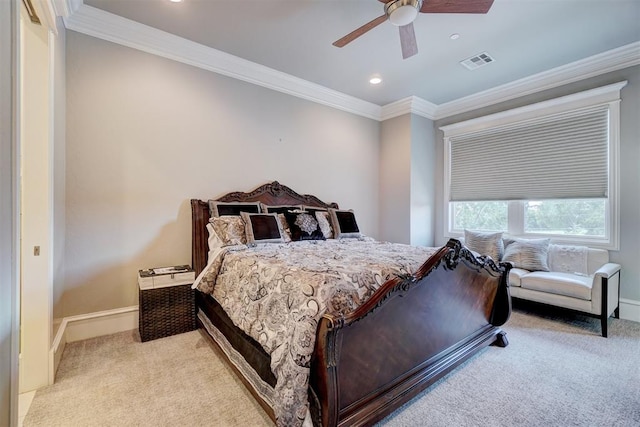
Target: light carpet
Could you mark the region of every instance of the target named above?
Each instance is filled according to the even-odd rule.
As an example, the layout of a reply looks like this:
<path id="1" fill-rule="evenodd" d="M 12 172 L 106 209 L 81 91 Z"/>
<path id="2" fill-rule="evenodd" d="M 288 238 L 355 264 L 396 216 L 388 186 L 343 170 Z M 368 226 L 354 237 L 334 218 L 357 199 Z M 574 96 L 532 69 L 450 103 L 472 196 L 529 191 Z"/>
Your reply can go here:
<path id="1" fill-rule="evenodd" d="M 614 319 L 609 323 L 609 338 L 601 338 L 599 330 L 599 320 L 562 311 L 542 310 L 537 306 L 519 305 L 504 328 L 510 343 L 506 348 L 489 347 L 382 421 L 382 426 L 640 426 L 640 323 Z M 272 422 L 206 338 L 198 330 L 141 344 L 137 330 L 68 344 L 59 367 L 56 383 L 37 392 L 23 426 L 273 426 Z"/>

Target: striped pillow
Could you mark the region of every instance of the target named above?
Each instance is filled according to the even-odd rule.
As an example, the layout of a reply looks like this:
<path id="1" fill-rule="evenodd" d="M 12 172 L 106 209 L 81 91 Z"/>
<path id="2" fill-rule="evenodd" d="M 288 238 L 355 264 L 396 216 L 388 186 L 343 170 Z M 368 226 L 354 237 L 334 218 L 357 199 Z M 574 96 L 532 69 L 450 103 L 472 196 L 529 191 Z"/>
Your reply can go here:
<path id="1" fill-rule="evenodd" d="M 502 237 L 503 233 L 502 232 L 492 233 L 465 230 L 465 244 L 469 249 L 478 253 L 481 255 L 486 255 L 490 257 L 496 262 L 501 260 L 504 250 Z"/>
<path id="2" fill-rule="evenodd" d="M 515 239 L 505 239 L 505 252 L 502 261 L 507 262 L 511 262 L 516 267 L 531 271 L 550 271 L 548 265 L 548 255 L 550 239 Z"/>

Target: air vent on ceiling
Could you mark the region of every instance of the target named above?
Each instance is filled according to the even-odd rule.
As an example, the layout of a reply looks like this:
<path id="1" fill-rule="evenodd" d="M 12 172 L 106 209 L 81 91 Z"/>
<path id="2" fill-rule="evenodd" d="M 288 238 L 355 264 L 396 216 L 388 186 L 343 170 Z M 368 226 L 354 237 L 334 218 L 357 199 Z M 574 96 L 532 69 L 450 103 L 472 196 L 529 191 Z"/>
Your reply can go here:
<path id="1" fill-rule="evenodd" d="M 480 67 L 495 61 L 488 53 L 484 52 L 459 62 L 463 65 L 463 66 L 470 70 L 474 70 Z"/>

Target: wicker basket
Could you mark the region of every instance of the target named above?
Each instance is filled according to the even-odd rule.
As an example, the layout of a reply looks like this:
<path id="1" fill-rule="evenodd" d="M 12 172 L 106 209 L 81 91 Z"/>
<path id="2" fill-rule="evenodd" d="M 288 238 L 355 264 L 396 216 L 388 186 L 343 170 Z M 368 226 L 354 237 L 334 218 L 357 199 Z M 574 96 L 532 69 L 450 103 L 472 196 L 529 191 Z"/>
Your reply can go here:
<path id="1" fill-rule="evenodd" d="M 142 342 L 190 331 L 196 329 L 195 308 L 195 296 L 190 284 L 151 289 L 139 290 L 139 332 Z"/>

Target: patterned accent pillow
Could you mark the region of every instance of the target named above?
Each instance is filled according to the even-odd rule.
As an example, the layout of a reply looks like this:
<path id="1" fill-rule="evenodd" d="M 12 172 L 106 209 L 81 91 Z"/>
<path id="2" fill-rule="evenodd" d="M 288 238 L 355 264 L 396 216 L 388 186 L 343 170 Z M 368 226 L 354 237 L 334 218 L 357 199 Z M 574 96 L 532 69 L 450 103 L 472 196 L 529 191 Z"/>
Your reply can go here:
<path id="1" fill-rule="evenodd" d="M 507 262 L 511 262 L 516 267 L 531 271 L 549 271 L 548 258 L 550 239 L 505 239 L 505 252 L 502 261 Z"/>
<path id="2" fill-rule="evenodd" d="M 280 222 L 282 226 L 284 233 L 284 235 L 283 235 L 285 243 L 288 243 L 292 241 L 291 231 L 285 216 L 283 213 L 278 213 L 278 219 Z"/>
<path id="3" fill-rule="evenodd" d="M 496 262 L 502 259 L 504 251 L 504 247 L 502 238 L 503 234 L 502 232 L 496 232 L 492 233 L 488 232 L 483 232 L 464 230 L 465 236 L 465 246 L 471 250 L 476 252 L 482 255 L 486 255 L 490 257 Z"/>
<path id="4" fill-rule="evenodd" d="M 241 212 L 260 213 L 260 202 L 221 202 L 214 200 L 208 200 L 211 216 L 212 217 L 226 216 L 228 215 L 239 216 Z"/>
<path id="5" fill-rule="evenodd" d="M 310 212 L 288 212 L 284 214 L 291 231 L 291 236 L 293 241 L 308 240 L 326 240 L 320 228 L 320 226 L 316 218 Z"/>
<path id="6" fill-rule="evenodd" d="M 261 214 L 241 212 L 241 216 L 245 223 L 246 239 L 248 245 L 253 245 L 257 243 L 284 243 L 285 241 L 283 228 L 277 213 L 267 213 Z"/>
<path id="7" fill-rule="evenodd" d="M 330 208 L 329 211 L 331 222 L 334 232 L 334 238 L 338 239 L 343 238 L 362 238 L 353 210 L 339 210 Z"/>
<path id="8" fill-rule="evenodd" d="M 333 238 L 333 231 L 330 222 L 329 211 L 316 211 L 315 214 L 316 220 L 317 220 L 323 235 L 324 235 L 325 239 L 329 239 Z"/>
<path id="9" fill-rule="evenodd" d="M 247 244 L 245 229 L 245 223 L 240 216 L 222 216 L 220 217 L 215 217 L 210 219 L 210 222 L 215 232 L 222 244 L 221 247 L 233 245 Z"/>

